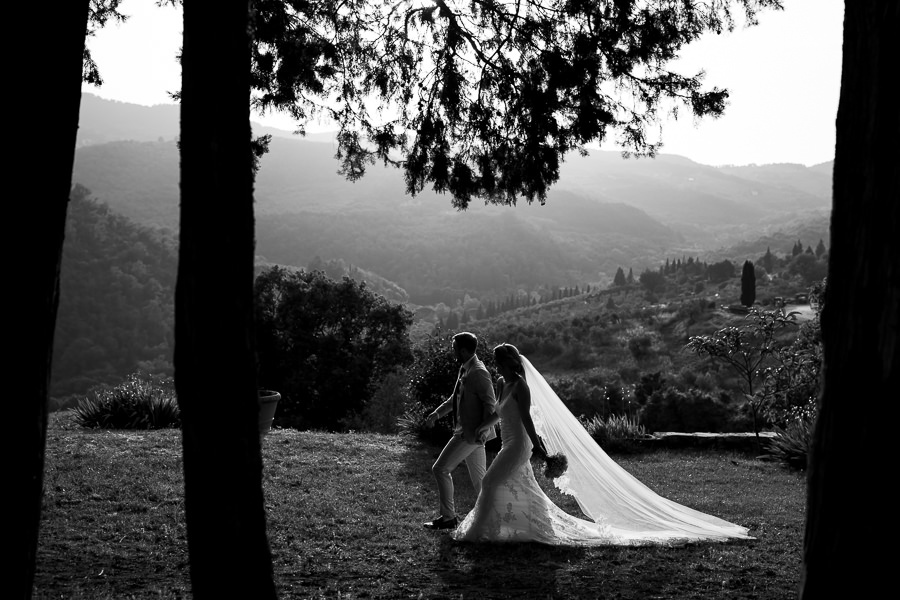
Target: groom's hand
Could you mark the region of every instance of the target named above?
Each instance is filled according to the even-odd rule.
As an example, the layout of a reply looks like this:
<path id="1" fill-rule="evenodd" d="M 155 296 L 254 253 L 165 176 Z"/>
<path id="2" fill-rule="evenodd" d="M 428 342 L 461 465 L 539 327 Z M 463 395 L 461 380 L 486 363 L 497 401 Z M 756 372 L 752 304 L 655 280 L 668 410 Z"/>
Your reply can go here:
<path id="1" fill-rule="evenodd" d="M 426 418 L 425 423 L 427 427 L 433 427 L 435 423 L 439 417 L 435 412 L 431 412 Z"/>

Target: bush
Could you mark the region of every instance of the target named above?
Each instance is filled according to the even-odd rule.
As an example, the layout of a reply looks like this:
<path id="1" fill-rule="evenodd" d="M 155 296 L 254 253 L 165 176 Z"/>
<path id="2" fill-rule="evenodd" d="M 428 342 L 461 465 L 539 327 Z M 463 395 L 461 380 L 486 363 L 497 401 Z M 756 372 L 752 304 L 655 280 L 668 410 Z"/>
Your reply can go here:
<path id="1" fill-rule="evenodd" d="M 129 375 L 126 381 L 114 387 L 103 385 L 92 388 L 78 403 L 74 410 L 75 421 L 81 426 L 87 428 L 122 429 L 157 429 L 169 427 L 180 427 L 181 423 L 179 409 L 172 379 L 135 372 Z"/>
<path id="2" fill-rule="evenodd" d="M 445 443 L 452 433 L 445 419 L 440 420 L 434 427 L 427 427 L 426 418 L 434 407 L 429 408 L 421 403 L 414 401 L 409 403 L 404 411 L 398 418 L 396 423 L 398 432 L 401 436 L 406 437 L 413 441 L 421 441 L 433 445 L 439 445 Z"/>
<path id="3" fill-rule="evenodd" d="M 586 380 L 578 375 L 574 377 L 562 377 L 548 382 L 553 390 L 566 406 L 570 412 L 577 417 L 591 418 L 597 415 L 605 415 L 604 405 L 605 401 L 605 389 L 595 381 Z"/>
<path id="4" fill-rule="evenodd" d="M 640 362 L 640 361 L 650 357 L 652 354 L 652 338 L 647 334 L 641 334 L 629 339 L 627 344 L 630 352 L 636 361 Z"/>
<path id="5" fill-rule="evenodd" d="M 774 426 L 775 436 L 770 441 L 765 450 L 766 454 L 790 468 L 796 470 L 805 470 L 808 462 L 809 449 L 812 441 L 813 418 L 799 418 L 783 427 Z"/>
<path id="6" fill-rule="evenodd" d="M 650 432 L 668 431 L 691 432 L 728 432 L 740 427 L 740 416 L 737 409 L 695 388 L 684 393 L 672 387 L 654 390 L 640 410 L 640 419 Z"/>
<path id="7" fill-rule="evenodd" d="M 374 390 L 360 412 L 354 413 L 341 421 L 342 427 L 347 430 L 361 431 L 388 434 L 398 433 L 398 419 L 405 413 L 408 381 L 408 374 L 402 369 L 395 372 L 390 372 L 377 383 Z"/>
<path id="8" fill-rule="evenodd" d="M 321 271 L 300 272 L 274 267 L 258 274 L 254 288 L 259 373 L 258 382 L 260 387 L 279 391 L 282 396 L 274 423 L 282 427 L 340 429 L 363 412 L 378 382 L 392 372 L 407 365 L 413 359 L 408 332 L 413 320 L 410 310 L 369 290 L 366 285 L 346 277 L 340 282 L 332 281 Z"/>
<path id="9" fill-rule="evenodd" d="M 636 440 L 647 437 L 646 428 L 641 425 L 636 417 L 625 415 L 613 415 L 603 418 L 598 416 L 588 419 L 583 419 L 582 424 L 594 440 L 608 453 L 619 453 L 632 452 L 638 449 Z"/>

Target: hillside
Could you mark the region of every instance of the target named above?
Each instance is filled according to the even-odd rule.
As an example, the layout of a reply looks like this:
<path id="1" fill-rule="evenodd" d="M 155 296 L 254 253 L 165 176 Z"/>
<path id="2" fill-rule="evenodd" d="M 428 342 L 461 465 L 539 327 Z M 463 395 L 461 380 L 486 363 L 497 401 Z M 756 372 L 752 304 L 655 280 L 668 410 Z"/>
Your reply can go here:
<path id="1" fill-rule="evenodd" d="M 353 263 L 314 255 L 308 264 L 336 279 L 348 274 L 394 302 L 406 303 L 417 314 L 411 337 L 420 341 L 440 323 L 462 325 L 483 335 L 486 344 L 502 340 L 517 344 L 555 376 L 583 373 L 613 386 L 632 385 L 645 375 L 663 371 L 675 383 L 694 385 L 699 361 L 682 350 L 687 336 L 707 332 L 742 318 L 721 308 L 737 302 L 740 288 L 738 276 L 715 284 L 708 280 L 706 262 L 674 260 L 663 286 L 650 295 L 638 282 L 624 287 L 545 285 L 572 275 L 562 269 L 575 263 L 587 271 L 594 263 L 564 246 L 564 237 L 578 237 L 579 223 L 570 223 L 567 235 L 559 224 L 554 238 L 513 211 L 497 208 L 481 217 L 451 211 L 440 219 L 454 224 L 440 237 L 434 224 L 413 210 L 403 210 L 381 223 L 360 209 L 354 230 L 345 228 L 337 215 L 316 213 L 261 216 L 259 229 L 271 232 L 267 256 L 257 255 L 257 269 L 293 262 L 270 257 L 302 248 L 295 238 L 311 242 L 310 252 L 356 248 L 369 251 Z M 138 224 L 90 197 L 85 187 L 76 187 L 71 200 L 63 255 L 61 289 L 53 365 L 52 394 L 57 399 L 84 392 L 93 385 L 120 381 L 137 367 L 169 374 L 173 341 L 174 287 L 177 265 L 176 242 L 168 232 Z M 773 268 L 776 278 L 759 277 L 757 300 L 769 306 L 775 296 L 789 297 L 807 290 L 803 280 L 820 272 L 793 269 L 802 261 L 779 256 Z M 478 295 L 473 291 L 482 285 L 497 297 L 497 285 L 515 280 L 536 282 L 529 295 L 522 290 L 502 298 Z M 726 372 L 700 378 L 705 390 L 734 388 Z M 381 264 L 392 276 L 390 280 L 359 265 L 367 260 Z M 628 213 L 637 209 L 613 204 L 611 211 Z M 411 240 L 409 247 L 398 246 L 395 238 Z M 583 199 L 561 197 L 558 205 Z M 807 269 L 822 262 L 813 256 Z M 614 240 L 613 234 L 595 237 Z"/>
<path id="2" fill-rule="evenodd" d="M 156 229 L 139 225 L 90 198 L 86 189 L 76 186 L 70 199 L 61 266 L 59 304 L 54 341 L 51 395 L 58 398 L 74 393 L 83 393 L 92 385 L 120 382 L 126 374 L 139 367 L 159 373 L 170 373 L 174 336 L 174 290 L 177 267 L 177 245 L 170 235 Z"/>
<path id="3" fill-rule="evenodd" d="M 637 208 L 622 203 L 600 202 L 562 190 L 553 190 L 546 205 L 523 205 L 516 208 L 476 205 L 461 213 L 450 208 L 448 199 L 428 193 L 412 199 L 404 193 L 399 172 L 375 166 L 362 182 L 349 183 L 333 172 L 336 165 L 327 144 L 275 138 L 256 182 L 257 250 L 260 260 L 304 267 L 315 257 L 339 259 L 397 282 L 416 303 L 453 302 L 467 291 L 482 296 L 502 295 L 511 289 L 605 281 L 620 264 L 649 264 L 666 248 L 687 246 L 683 237 Z M 79 148 L 72 178 L 116 211 L 142 224 L 176 228 L 178 223 L 177 148 L 174 142 L 117 142 Z"/>
<path id="4" fill-rule="evenodd" d="M 259 260 L 305 267 L 317 256 L 325 260 L 340 260 L 392 281 L 407 291 L 412 303 L 456 302 L 467 292 L 483 298 L 499 297 L 516 290 L 583 284 L 605 285 L 619 266 L 638 271 L 675 256 L 736 256 L 771 245 L 773 251 L 787 252 L 798 237 L 814 244 L 823 235 L 821 224 L 827 220 L 829 202 L 822 183 L 829 179 L 826 167 L 807 169 L 795 165 L 752 168 L 708 167 L 677 156 L 662 155 L 655 159 L 625 160 L 615 153 L 596 152 L 587 157 L 573 156 L 563 167 L 562 178 L 543 206 L 522 204 L 514 208 L 474 204 L 464 213 L 452 209 L 448 198 L 427 191 L 414 198 L 405 194 L 400 171 L 375 165 L 360 182 L 350 183 L 338 175 L 332 144 L 276 136 L 263 160 L 255 188 Z M 73 179 L 117 211 L 141 224 L 178 229 L 178 155 L 175 141 L 151 141 L 120 141 L 82 146 L 77 153 Z"/>

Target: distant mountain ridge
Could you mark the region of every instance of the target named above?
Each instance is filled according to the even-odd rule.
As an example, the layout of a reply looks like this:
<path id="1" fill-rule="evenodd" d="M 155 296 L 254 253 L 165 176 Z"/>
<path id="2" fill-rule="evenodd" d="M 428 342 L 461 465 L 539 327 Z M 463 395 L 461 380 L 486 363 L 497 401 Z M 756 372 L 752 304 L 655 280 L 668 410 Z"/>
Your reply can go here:
<path id="1" fill-rule="evenodd" d="M 338 259 L 398 283 L 416 303 L 443 301 L 469 293 L 500 295 L 511 289 L 607 282 L 618 266 L 640 270 L 674 256 L 718 253 L 728 257 L 730 248 L 739 244 L 746 252 L 759 238 L 792 240 L 774 252 L 789 253 L 795 228 L 818 231 L 830 212 L 831 165 L 769 165 L 742 167 L 709 167 L 672 154 L 655 158 L 623 160 L 618 153 L 594 151 L 587 157 L 572 156 L 562 165 L 560 181 L 551 190 L 546 205 L 484 206 L 476 201 L 465 213 L 451 209 L 449 198 L 427 191 L 414 198 L 405 194 L 401 172 L 375 165 L 360 182 L 351 183 L 338 176 L 333 144 L 308 141 L 288 132 L 276 131 L 256 181 L 257 249 L 260 260 L 305 267 L 313 258 Z M 87 187 L 97 199 L 139 223 L 177 229 L 178 201 L 177 106 L 140 107 L 84 95 L 73 181 Z"/>
<path id="2" fill-rule="evenodd" d="M 83 93 L 80 107 L 79 128 L 76 141 L 77 147 L 123 140 L 138 141 L 156 141 L 175 140 L 179 136 L 180 118 L 180 108 L 178 104 L 162 104 L 147 106 L 105 99 L 91 93 Z M 256 135 L 270 134 L 277 137 L 296 137 L 293 132 L 253 123 L 253 130 Z M 311 134 L 302 139 L 309 141 L 331 142 L 333 136 L 329 134 Z"/>

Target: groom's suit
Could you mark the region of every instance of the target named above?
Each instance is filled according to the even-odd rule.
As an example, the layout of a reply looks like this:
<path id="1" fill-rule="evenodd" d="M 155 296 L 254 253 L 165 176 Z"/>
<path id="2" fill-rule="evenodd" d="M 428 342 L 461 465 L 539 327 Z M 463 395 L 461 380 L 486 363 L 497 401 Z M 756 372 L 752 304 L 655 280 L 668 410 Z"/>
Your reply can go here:
<path id="1" fill-rule="evenodd" d="M 432 469 L 438 484 L 440 499 L 441 515 L 446 518 L 456 518 L 453 485 L 451 473 L 464 459 L 476 494 L 480 493 L 482 479 L 486 470 L 486 460 L 484 442 L 497 436 L 491 428 L 485 440 L 476 440 L 476 430 L 495 411 L 496 401 L 491 376 L 481 360 L 474 356 L 462 366 L 452 395 L 434 411 L 441 417 L 453 413 L 454 432 Z"/>
<path id="2" fill-rule="evenodd" d="M 475 434 L 477 429 L 495 410 L 496 402 L 491 376 L 484 363 L 474 356 L 461 368 L 452 395 L 435 410 L 440 416 L 453 412 L 454 435 L 459 434 L 470 444 L 476 444 Z M 481 440 L 481 444 L 497 436 L 491 429 L 486 440 Z"/>

